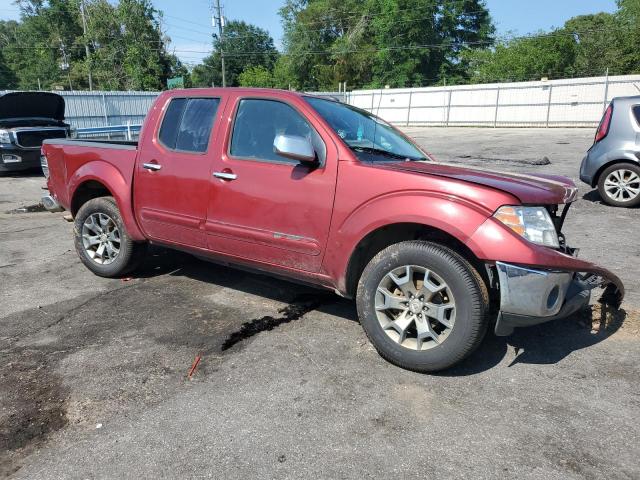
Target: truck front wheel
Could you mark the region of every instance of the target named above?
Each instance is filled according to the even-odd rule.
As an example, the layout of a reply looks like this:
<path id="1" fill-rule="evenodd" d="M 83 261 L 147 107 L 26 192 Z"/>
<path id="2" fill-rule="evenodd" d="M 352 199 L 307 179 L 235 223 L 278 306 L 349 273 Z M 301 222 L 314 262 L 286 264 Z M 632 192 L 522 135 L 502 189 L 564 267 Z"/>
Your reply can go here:
<path id="1" fill-rule="evenodd" d="M 135 269 L 143 260 L 146 249 L 146 243 L 135 243 L 129 236 L 126 230 L 116 203 L 113 197 L 102 197 L 92 199 L 83 204 L 75 216 L 74 233 L 76 250 L 81 260 L 91 271 L 100 276 L 107 277 L 116 277 L 121 276 Z"/>
<path id="2" fill-rule="evenodd" d="M 486 311 L 488 303 L 488 292 L 482 278 L 469 262 L 453 251 L 437 244 L 420 241 L 408 241 L 389 246 L 376 255 L 365 268 L 359 281 L 356 300 L 359 319 L 369 339 L 383 358 L 400 367 L 420 372 L 433 372 L 449 368 L 464 359 L 481 343 L 487 327 Z"/>

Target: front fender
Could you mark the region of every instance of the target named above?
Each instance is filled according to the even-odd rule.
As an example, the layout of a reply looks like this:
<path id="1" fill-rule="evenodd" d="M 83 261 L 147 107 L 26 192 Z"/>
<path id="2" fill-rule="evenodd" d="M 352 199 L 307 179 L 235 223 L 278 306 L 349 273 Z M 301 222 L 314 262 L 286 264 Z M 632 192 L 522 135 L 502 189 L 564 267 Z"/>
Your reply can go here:
<path id="1" fill-rule="evenodd" d="M 84 164 L 75 171 L 69 179 L 68 184 L 68 190 L 69 208 L 73 201 L 74 197 L 79 187 L 87 181 L 95 181 L 101 183 L 109 190 L 116 201 L 119 210 L 122 216 L 127 232 L 134 241 L 144 241 L 145 237 L 139 228 L 136 222 L 132 207 L 132 197 L 131 180 L 133 172 L 126 176 L 117 168 L 113 165 L 105 161 L 100 160 L 96 160 Z"/>
<path id="2" fill-rule="evenodd" d="M 428 226 L 445 232 L 465 244 L 475 253 L 476 246 L 471 242 L 471 237 L 475 231 L 492 213 L 464 199 L 434 192 L 417 191 L 411 192 L 402 191 L 386 194 L 371 200 L 356 209 L 342 221 L 330 237 L 324 265 L 326 273 L 337 280 L 337 290 L 346 291 L 346 277 L 350 258 L 361 240 L 379 228 L 395 224 L 410 223 Z"/>

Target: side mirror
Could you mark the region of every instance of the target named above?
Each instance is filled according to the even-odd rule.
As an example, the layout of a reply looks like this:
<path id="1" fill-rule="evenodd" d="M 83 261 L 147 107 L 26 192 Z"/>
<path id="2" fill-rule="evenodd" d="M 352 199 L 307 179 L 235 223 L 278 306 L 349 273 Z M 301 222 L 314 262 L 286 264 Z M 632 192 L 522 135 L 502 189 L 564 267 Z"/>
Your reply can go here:
<path id="1" fill-rule="evenodd" d="M 280 134 L 274 138 L 274 150 L 278 155 L 306 163 L 317 163 L 317 159 L 315 151 L 310 142 L 304 137 Z"/>

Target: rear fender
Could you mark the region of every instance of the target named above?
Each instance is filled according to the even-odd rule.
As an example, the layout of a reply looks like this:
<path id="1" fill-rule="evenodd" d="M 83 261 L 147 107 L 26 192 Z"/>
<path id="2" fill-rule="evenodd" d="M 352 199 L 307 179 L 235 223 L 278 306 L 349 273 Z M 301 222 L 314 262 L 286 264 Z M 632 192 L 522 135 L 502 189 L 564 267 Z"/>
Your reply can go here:
<path id="1" fill-rule="evenodd" d="M 146 239 L 136 222 L 132 207 L 132 192 L 130 180 L 132 177 L 125 178 L 121 171 L 111 164 L 100 160 L 96 160 L 83 165 L 75 171 L 69 179 L 68 184 L 68 196 L 70 206 L 73 202 L 73 199 L 79 187 L 87 181 L 95 181 L 103 185 L 110 191 L 116 202 L 129 236 L 135 241 L 142 241 Z"/>
<path id="2" fill-rule="evenodd" d="M 601 161 L 602 165 L 598 168 L 597 173 L 593 176 L 592 187 L 597 186 L 600 176 L 604 170 L 612 165 L 619 163 L 629 163 L 637 165 L 640 164 L 640 154 L 629 150 L 613 150 L 602 157 Z"/>

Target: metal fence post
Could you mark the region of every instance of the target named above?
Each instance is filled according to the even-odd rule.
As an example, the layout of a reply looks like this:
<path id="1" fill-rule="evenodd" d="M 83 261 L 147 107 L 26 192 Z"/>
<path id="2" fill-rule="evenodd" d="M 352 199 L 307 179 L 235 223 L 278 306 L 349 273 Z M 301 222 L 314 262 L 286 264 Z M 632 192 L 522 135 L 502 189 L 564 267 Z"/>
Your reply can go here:
<path id="1" fill-rule="evenodd" d="M 104 116 L 105 122 L 105 126 L 108 126 L 109 124 L 109 120 L 107 110 L 105 94 L 103 92 L 101 95 L 102 99 L 102 103 Z"/>
<path id="2" fill-rule="evenodd" d="M 497 90 L 496 101 L 494 117 L 494 123 L 493 127 L 496 128 L 497 126 L 498 113 L 500 96 L 500 89 L 498 86 Z"/>
<path id="3" fill-rule="evenodd" d="M 446 114 L 446 121 L 445 125 L 448 127 L 449 126 L 450 114 L 451 105 L 452 95 L 452 90 L 449 90 L 448 95 L 448 100 Z"/>
<path id="4" fill-rule="evenodd" d="M 374 109 L 375 99 L 375 94 L 372 90 L 371 97 L 371 109 L 370 113 L 373 113 Z"/>
<path id="5" fill-rule="evenodd" d="M 408 109 L 407 113 L 406 126 L 408 127 L 410 122 L 411 106 L 412 96 L 412 92 L 410 89 L 409 96 Z"/>
<path id="6" fill-rule="evenodd" d="M 553 85 L 549 85 L 549 91 L 547 108 L 546 119 L 546 125 L 545 129 L 549 127 L 550 118 L 550 114 L 552 98 L 552 93 Z"/>
<path id="7" fill-rule="evenodd" d="M 127 125 L 126 123 L 127 129 L 127 134 L 126 132 L 127 140 L 130 141 L 132 140 L 131 135 L 131 124 L 130 120 L 127 120 Z"/>
<path id="8" fill-rule="evenodd" d="M 609 86 L 609 70 L 607 67 L 605 82 L 604 100 L 603 103 L 603 112 L 607 107 L 608 94 Z"/>

